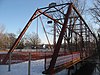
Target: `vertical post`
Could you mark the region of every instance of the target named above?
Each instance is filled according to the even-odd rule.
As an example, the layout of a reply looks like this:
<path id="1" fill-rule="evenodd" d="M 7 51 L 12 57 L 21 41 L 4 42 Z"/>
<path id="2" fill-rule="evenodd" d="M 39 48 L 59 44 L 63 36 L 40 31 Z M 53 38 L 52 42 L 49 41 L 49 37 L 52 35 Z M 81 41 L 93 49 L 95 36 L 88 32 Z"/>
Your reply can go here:
<path id="1" fill-rule="evenodd" d="M 77 67 L 78 67 L 76 63 L 75 67 L 76 66 L 75 72 L 76 71 L 77 71 L 78 68 Z"/>
<path id="2" fill-rule="evenodd" d="M 10 73 L 11 69 L 11 52 L 9 55 L 9 59 L 8 70 Z"/>
<path id="3" fill-rule="evenodd" d="M 72 40 L 72 31 L 70 31 L 72 29 L 72 18 L 70 18 L 70 28 L 69 26 L 70 30 L 69 29 L 70 35 L 70 48 L 71 52 L 70 50 L 71 54 L 73 49 Z"/>
<path id="4" fill-rule="evenodd" d="M 31 66 L 30 68 L 31 64 L 31 53 L 29 51 L 29 56 L 28 67 L 28 75 L 30 75 L 30 70 Z"/>
<path id="5" fill-rule="evenodd" d="M 44 64 L 44 68 L 46 72 L 46 50 L 45 52 L 45 57 L 44 62 L 45 60 Z"/>
<path id="6" fill-rule="evenodd" d="M 66 41 L 64 37 L 64 52 L 66 55 Z"/>
<path id="7" fill-rule="evenodd" d="M 38 17 L 37 20 L 37 29 L 36 27 L 37 38 L 36 49 L 36 54 L 38 52 L 38 48 L 37 50 L 38 44 Z"/>
<path id="8" fill-rule="evenodd" d="M 88 35 L 87 34 L 87 29 L 85 25 L 85 33 L 86 39 L 85 37 L 86 41 L 86 45 L 85 43 L 87 53 L 87 57 L 89 55 L 88 44 L 87 43 L 87 39 Z"/>
<path id="9" fill-rule="evenodd" d="M 77 44 L 78 46 L 77 41 L 77 37 L 78 37 L 76 33 L 75 43 L 76 41 L 76 50 L 75 50 L 76 52 L 78 48 Z"/>
<path id="10" fill-rule="evenodd" d="M 91 35 L 89 31 L 89 39 L 88 37 L 89 41 L 89 49 L 87 53 L 87 58 L 89 55 L 89 51 L 91 50 L 90 45 L 91 40 L 90 42 L 91 37 L 90 39 Z"/>
<path id="11" fill-rule="evenodd" d="M 55 49 L 56 41 L 56 24 L 58 23 L 54 22 L 54 47 Z"/>
<path id="12" fill-rule="evenodd" d="M 81 40 L 80 45 L 81 49 L 80 47 L 81 50 L 80 51 L 80 56 L 82 60 L 84 57 L 83 55 L 84 51 L 84 47 L 83 34 L 83 28 L 81 18 L 80 20 L 80 33 L 81 37 L 79 38 L 81 38 L 80 42 Z"/>

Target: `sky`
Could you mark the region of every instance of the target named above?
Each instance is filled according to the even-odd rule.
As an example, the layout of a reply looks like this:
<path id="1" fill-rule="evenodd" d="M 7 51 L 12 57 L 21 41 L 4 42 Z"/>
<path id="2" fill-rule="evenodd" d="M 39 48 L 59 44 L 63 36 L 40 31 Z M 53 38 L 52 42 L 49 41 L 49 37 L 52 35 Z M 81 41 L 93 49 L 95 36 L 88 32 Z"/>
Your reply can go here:
<path id="1" fill-rule="evenodd" d="M 43 1 L 39 0 L 0 0 L 0 24 L 5 26 L 7 32 L 14 32 L 15 33 L 19 30 L 17 29 L 22 29 L 28 21 L 29 20 L 31 16 L 37 8 L 46 6 L 52 1 L 50 0 L 41 0 Z"/>
<path id="2" fill-rule="evenodd" d="M 45 7 L 47 6 L 52 2 L 57 2 L 61 0 L 0 0 L 0 25 L 3 25 L 5 28 L 5 32 L 18 34 L 19 29 L 21 31 L 25 26 L 28 21 L 37 8 Z M 28 30 L 28 32 L 31 31 L 31 32 L 35 32 L 36 30 L 36 21 L 35 24 L 34 22 Z M 90 1 L 91 0 L 87 0 L 88 4 L 87 3 L 88 7 L 91 6 L 92 6 L 92 5 Z M 41 36 L 43 37 L 42 34 Z"/>

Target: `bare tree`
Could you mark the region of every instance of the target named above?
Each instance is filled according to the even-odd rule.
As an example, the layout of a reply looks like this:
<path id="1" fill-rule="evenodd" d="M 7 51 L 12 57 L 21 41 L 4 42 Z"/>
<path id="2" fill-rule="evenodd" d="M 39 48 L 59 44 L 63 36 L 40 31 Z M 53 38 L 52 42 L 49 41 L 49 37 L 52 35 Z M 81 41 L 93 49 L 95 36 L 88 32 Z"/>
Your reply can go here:
<path id="1" fill-rule="evenodd" d="M 100 27 L 100 0 L 95 0 L 94 3 L 94 7 L 90 8 L 90 12 L 96 24 L 98 24 Z"/>
<path id="2" fill-rule="evenodd" d="M 5 29 L 5 26 L 4 25 L 0 25 L 0 33 L 4 33 Z"/>
<path id="3" fill-rule="evenodd" d="M 24 44 L 25 48 L 30 48 L 35 47 L 41 43 L 41 41 L 38 35 L 39 34 L 37 34 L 33 32 L 31 33 L 26 33 L 23 39 L 22 40 Z"/>
<path id="4" fill-rule="evenodd" d="M 24 47 L 24 38 L 22 38 L 19 43 L 17 47 L 17 49 L 23 49 Z"/>
<path id="5" fill-rule="evenodd" d="M 37 34 L 33 32 L 30 34 L 30 35 L 29 39 L 32 45 L 34 46 L 38 45 L 41 41 L 38 35 L 39 34 Z"/>
<path id="6" fill-rule="evenodd" d="M 0 25 L 0 40 L 1 38 L 0 43 L 0 49 L 4 49 L 5 48 L 4 44 L 5 46 L 4 42 L 6 37 L 4 34 L 5 29 L 4 25 Z"/>
<path id="7" fill-rule="evenodd" d="M 4 33 L 2 39 L 3 46 L 2 47 L 3 49 L 7 49 L 9 44 L 10 39 L 9 38 L 6 33 Z"/>
<path id="8" fill-rule="evenodd" d="M 98 27 L 96 34 L 97 32 L 99 36 L 100 34 L 100 0 L 95 0 L 94 2 L 94 6 L 93 7 L 89 9 L 89 11 L 93 18 L 95 24 L 99 26 L 99 29 Z"/>
<path id="9" fill-rule="evenodd" d="M 14 43 L 16 39 L 16 35 L 13 33 L 8 33 L 7 36 L 8 34 L 9 42 L 9 48 L 11 48 Z"/>

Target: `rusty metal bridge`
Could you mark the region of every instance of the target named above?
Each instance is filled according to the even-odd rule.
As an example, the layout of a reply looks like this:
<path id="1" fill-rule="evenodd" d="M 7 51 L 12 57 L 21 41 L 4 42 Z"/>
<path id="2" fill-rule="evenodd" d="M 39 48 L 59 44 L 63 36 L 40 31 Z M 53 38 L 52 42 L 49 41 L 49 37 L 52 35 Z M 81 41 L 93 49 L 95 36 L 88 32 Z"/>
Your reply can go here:
<path id="1" fill-rule="evenodd" d="M 36 18 L 40 18 L 40 21 L 42 25 L 43 29 L 48 41 L 49 47 L 50 48 L 52 53 L 51 57 L 47 58 L 46 56 L 45 61 L 45 71 L 42 73 L 47 74 L 51 74 L 66 68 L 68 69 L 72 66 L 80 62 L 85 60 L 94 55 L 98 52 L 97 47 L 97 39 L 95 35 L 89 27 L 77 9 L 73 4 L 74 3 L 69 3 L 61 4 L 57 5 L 56 3 L 52 3 L 47 7 L 37 9 L 28 22 L 20 34 L 11 48 L 3 60 L 2 63 L 6 63 L 9 58 L 9 54 L 13 52 L 16 47 L 27 30 L 31 24 Z M 53 26 L 54 32 L 53 37 L 54 41 L 53 47 L 51 46 L 50 41 L 48 38 L 46 30 L 43 22 L 42 17 L 45 17 L 49 19 L 48 23 L 54 23 Z"/>

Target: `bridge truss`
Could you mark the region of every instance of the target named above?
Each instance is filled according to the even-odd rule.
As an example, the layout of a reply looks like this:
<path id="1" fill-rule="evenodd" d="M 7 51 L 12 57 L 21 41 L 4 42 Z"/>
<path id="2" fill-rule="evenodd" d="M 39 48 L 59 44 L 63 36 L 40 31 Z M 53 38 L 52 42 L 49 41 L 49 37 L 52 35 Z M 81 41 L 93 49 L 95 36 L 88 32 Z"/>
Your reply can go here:
<path id="1" fill-rule="evenodd" d="M 28 28 L 35 19 L 39 17 L 42 24 L 44 26 L 43 22 L 41 17 L 45 17 L 52 21 L 54 24 L 54 42 L 52 50 L 52 54 L 51 58 L 48 59 L 47 57 L 45 60 L 45 71 L 42 73 L 46 73 L 48 74 L 52 73 L 60 66 L 67 67 L 65 66 L 70 67 L 70 65 L 72 65 L 89 57 L 96 53 L 96 49 L 97 47 L 96 43 L 97 41 L 96 37 L 87 24 L 81 15 L 78 11 L 76 7 L 71 3 L 60 4 L 58 5 L 54 3 L 53 3 L 48 6 L 50 7 L 45 7 L 43 8 L 37 9 L 28 22 L 20 34 L 11 48 L 3 60 L 2 63 L 6 63 L 9 57 L 9 54 L 13 52 L 16 47 L 27 30 Z M 62 53 L 63 53 L 63 56 L 59 55 Z M 45 28 L 44 31 L 46 34 Z M 57 38 L 55 37 L 58 36 Z M 66 66 L 64 65 L 67 64 Z M 49 44 L 50 46 L 50 43 Z M 51 49 L 51 46 L 50 47 Z M 70 60 L 67 60 L 68 59 Z"/>

